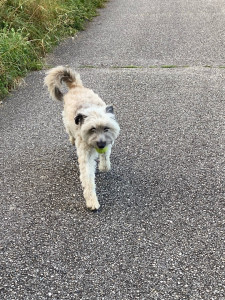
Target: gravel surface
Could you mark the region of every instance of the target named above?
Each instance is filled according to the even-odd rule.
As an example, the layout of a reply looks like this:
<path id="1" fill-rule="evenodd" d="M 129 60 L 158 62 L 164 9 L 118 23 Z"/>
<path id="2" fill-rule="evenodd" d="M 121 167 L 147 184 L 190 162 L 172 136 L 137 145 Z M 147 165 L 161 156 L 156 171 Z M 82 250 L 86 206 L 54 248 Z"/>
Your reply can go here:
<path id="1" fill-rule="evenodd" d="M 92 88 L 109 104 L 113 104 L 121 129 L 121 133 L 112 151 L 112 170 L 107 174 L 96 172 L 97 191 L 101 208 L 97 213 L 86 210 L 79 179 L 79 172 L 75 148 L 70 145 L 61 120 L 62 105 L 49 99 L 47 91 L 43 86 L 44 71 L 30 73 L 25 79 L 26 84 L 12 93 L 0 107 L 1 149 L 0 270 L 0 300 L 12 300 L 135 299 L 166 300 L 225 300 L 225 294 L 225 131 L 225 69 L 219 67 L 224 63 L 224 39 L 225 11 L 223 1 L 111 0 L 95 19 L 74 39 L 65 40 L 47 59 L 49 65 L 67 64 L 77 69 L 85 85 Z"/>

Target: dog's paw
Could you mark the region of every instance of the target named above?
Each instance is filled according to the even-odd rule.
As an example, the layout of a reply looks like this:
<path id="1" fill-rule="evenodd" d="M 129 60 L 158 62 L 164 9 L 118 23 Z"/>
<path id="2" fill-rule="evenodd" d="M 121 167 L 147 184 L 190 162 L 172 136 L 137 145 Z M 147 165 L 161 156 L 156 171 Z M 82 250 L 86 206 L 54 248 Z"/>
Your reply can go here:
<path id="1" fill-rule="evenodd" d="M 110 162 L 102 161 L 100 159 L 99 167 L 99 171 L 104 172 L 106 172 L 110 170 L 111 169 L 111 165 Z"/>
<path id="2" fill-rule="evenodd" d="M 86 201 L 86 207 L 91 210 L 98 210 L 100 207 L 100 205 L 97 199 L 93 200 L 90 200 Z"/>
<path id="3" fill-rule="evenodd" d="M 102 172 L 108 172 L 111 168 L 107 166 L 103 165 L 105 166 L 99 166 L 99 171 Z"/>

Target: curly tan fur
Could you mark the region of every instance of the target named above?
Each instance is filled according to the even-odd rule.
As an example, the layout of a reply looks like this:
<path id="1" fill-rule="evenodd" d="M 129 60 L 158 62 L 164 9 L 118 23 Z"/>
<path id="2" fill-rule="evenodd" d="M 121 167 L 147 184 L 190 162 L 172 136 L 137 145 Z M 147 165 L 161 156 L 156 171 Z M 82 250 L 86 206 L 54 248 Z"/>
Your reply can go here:
<path id="1" fill-rule="evenodd" d="M 45 79 L 45 85 L 47 85 L 50 95 L 53 99 L 64 100 L 63 121 L 71 143 L 76 145 L 80 172 L 80 178 L 83 189 L 87 207 L 93 210 L 98 209 L 100 205 L 97 198 L 95 184 L 95 179 L 96 159 L 98 155 L 100 159 L 99 166 L 100 171 L 108 171 L 110 168 L 110 160 L 111 148 L 119 134 L 120 128 L 115 118 L 112 106 L 107 106 L 103 100 L 95 93 L 90 89 L 84 87 L 80 78 L 79 74 L 68 68 L 61 66 L 49 70 Z M 69 90 L 64 96 L 60 89 L 64 81 Z M 102 148 L 107 146 L 107 152 L 100 154 L 96 151 L 96 148 Z"/>

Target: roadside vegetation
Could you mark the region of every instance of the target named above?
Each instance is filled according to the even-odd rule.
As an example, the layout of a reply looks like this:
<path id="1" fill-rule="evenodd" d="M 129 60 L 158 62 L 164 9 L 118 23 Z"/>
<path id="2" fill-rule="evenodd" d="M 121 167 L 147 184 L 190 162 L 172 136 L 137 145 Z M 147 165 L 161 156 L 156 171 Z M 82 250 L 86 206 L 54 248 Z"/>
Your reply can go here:
<path id="1" fill-rule="evenodd" d="M 30 70 L 37 70 L 42 68 L 43 64 L 43 58 L 62 38 L 74 35 L 76 31 L 83 29 L 85 21 L 90 19 L 96 15 L 96 9 L 103 6 L 105 0 L 14 0 L 0 0 L 0 98 L 3 98 L 11 89 L 15 87 L 23 76 Z"/>

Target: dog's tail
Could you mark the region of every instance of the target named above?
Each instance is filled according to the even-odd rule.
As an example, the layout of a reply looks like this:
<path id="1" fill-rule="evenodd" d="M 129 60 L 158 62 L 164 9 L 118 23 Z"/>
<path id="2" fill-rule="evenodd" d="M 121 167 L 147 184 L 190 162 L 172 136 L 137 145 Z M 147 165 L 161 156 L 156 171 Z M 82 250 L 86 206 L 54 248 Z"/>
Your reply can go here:
<path id="1" fill-rule="evenodd" d="M 62 87 L 62 83 L 65 82 L 69 89 L 74 88 L 78 86 L 83 86 L 80 77 L 80 75 L 69 68 L 63 66 L 59 66 L 52 69 L 51 69 L 46 73 L 47 75 L 44 80 L 45 84 L 48 88 L 50 95 L 53 99 L 60 100 L 60 102 L 63 98 L 63 94 L 60 89 Z"/>

